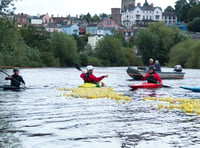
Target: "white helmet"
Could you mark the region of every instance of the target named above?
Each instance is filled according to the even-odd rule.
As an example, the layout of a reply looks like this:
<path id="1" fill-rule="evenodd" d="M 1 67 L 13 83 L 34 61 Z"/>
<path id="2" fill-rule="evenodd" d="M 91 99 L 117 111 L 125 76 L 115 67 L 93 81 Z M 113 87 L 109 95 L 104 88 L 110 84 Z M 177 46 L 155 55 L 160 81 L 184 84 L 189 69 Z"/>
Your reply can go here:
<path id="1" fill-rule="evenodd" d="M 90 71 L 94 69 L 95 68 L 91 65 L 88 65 L 87 67 L 87 71 Z"/>

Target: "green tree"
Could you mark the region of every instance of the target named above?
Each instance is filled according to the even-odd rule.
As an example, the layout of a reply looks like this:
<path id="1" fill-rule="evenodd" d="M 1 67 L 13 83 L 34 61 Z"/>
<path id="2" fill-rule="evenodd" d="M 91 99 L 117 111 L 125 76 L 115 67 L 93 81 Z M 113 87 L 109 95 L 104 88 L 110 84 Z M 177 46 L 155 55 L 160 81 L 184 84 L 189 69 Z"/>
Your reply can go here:
<path id="1" fill-rule="evenodd" d="M 136 43 L 136 44 L 141 52 L 142 56 L 142 58 L 145 64 L 148 64 L 148 59 L 151 58 L 157 58 L 159 57 L 158 53 L 159 55 L 158 49 L 159 51 L 159 38 L 157 34 L 153 32 L 150 31 L 150 29 L 147 29 L 140 31 L 136 37 L 135 41 Z"/>
<path id="2" fill-rule="evenodd" d="M 148 59 L 152 57 L 153 58 L 159 59 L 159 60 L 161 64 L 166 64 L 164 63 L 168 62 L 168 54 L 170 50 L 171 46 L 172 47 L 176 44 L 186 39 L 186 37 L 177 29 L 179 28 L 171 28 L 167 27 L 164 23 L 151 23 L 149 26 L 149 28 L 138 33 L 135 40 L 136 44 L 141 52 L 144 60 L 145 64 L 148 64 Z"/>
<path id="3" fill-rule="evenodd" d="M 196 5 L 198 6 L 195 6 L 189 10 L 188 15 L 188 17 L 189 21 L 193 21 L 195 17 L 200 17 L 200 5 Z"/>
<path id="4" fill-rule="evenodd" d="M 18 0 L 0 0 L 0 12 L 10 12 L 14 10 L 15 10 L 14 3 L 13 2 Z"/>
<path id="5" fill-rule="evenodd" d="M 179 21 L 182 21 L 187 22 L 188 20 L 188 12 L 190 8 L 191 8 L 189 2 L 188 4 L 187 0 L 177 0 L 175 4 L 175 10 Z"/>
<path id="6" fill-rule="evenodd" d="M 171 49 L 170 54 L 169 66 L 173 66 L 177 64 L 179 64 L 183 66 L 183 67 L 190 68 L 200 68 L 200 51 L 199 53 L 200 45 L 200 41 L 198 40 L 188 40 L 179 43 Z"/>
<path id="7" fill-rule="evenodd" d="M 175 12 L 175 10 L 172 6 L 168 6 L 164 11 L 165 12 Z"/>
<path id="8" fill-rule="evenodd" d="M 85 45 L 85 44 L 83 40 L 85 39 L 81 39 L 78 35 L 74 34 L 73 36 L 76 42 L 77 48 L 79 53 L 82 51 L 84 51 Z"/>
<path id="9" fill-rule="evenodd" d="M 196 32 L 200 32 L 200 17 L 196 17 L 196 19 L 195 17 L 193 21 L 189 23 L 188 28 L 189 31 Z"/>
<path id="10" fill-rule="evenodd" d="M 122 50 L 122 46 L 121 42 L 118 38 L 110 37 L 112 36 L 107 36 L 98 42 L 96 49 L 96 54 L 97 58 L 101 59 L 103 65 L 108 66 L 116 66 L 123 65 L 124 59 L 124 54 Z"/>
<path id="11" fill-rule="evenodd" d="M 99 16 L 96 14 L 92 17 L 92 21 L 95 22 L 99 22 L 100 20 Z"/>
<path id="12" fill-rule="evenodd" d="M 61 66 L 72 66 L 78 63 L 79 61 L 77 51 L 76 41 L 70 36 L 69 36 L 64 33 L 54 32 L 52 38 L 51 45 L 52 51 L 53 51 L 55 56 L 59 61 Z"/>

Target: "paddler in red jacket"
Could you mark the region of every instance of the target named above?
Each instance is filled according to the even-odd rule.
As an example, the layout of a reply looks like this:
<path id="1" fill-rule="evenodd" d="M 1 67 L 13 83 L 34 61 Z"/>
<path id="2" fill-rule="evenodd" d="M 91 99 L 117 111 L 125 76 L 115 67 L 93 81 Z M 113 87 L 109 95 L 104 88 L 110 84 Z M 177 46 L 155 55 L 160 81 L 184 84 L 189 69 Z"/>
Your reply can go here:
<path id="1" fill-rule="evenodd" d="M 83 72 L 80 76 L 84 81 L 84 83 L 89 83 L 98 84 L 98 82 L 99 82 L 103 79 L 108 77 L 108 75 L 103 76 L 99 77 L 94 76 L 93 73 L 94 67 L 92 65 L 88 65 L 90 66 L 87 66 L 87 72 L 85 73 Z"/>
<path id="2" fill-rule="evenodd" d="M 162 84 L 162 81 L 159 75 L 157 75 L 159 74 L 155 72 L 154 66 L 150 66 L 149 69 L 149 73 L 147 73 L 143 79 L 143 80 L 147 80 L 149 84 L 150 83 L 154 83 L 159 84 L 157 83 Z"/>

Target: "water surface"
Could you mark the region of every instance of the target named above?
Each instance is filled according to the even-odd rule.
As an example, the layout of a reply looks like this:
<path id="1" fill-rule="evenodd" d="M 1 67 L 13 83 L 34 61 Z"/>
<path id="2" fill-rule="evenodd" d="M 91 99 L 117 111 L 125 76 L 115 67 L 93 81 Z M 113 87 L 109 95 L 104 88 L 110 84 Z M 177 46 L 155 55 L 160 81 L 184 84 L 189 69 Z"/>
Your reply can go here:
<path id="1" fill-rule="evenodd" d="M 126 104 L 122 104 L 108 99 L 95 99 L 91 100 L 78 98 L 74 99 L 70 98 L 67 99 L 61 96 L 63 92 L 55 90 L 58 88 L 64 87 L 69 88 L 74 88 L 83 83 L 79 77 L 80 72 L 73 68 L 53 68 L 31 69 L 22 69 L 21 73 L 26 81 L 27 87 L 32 88 L 25 91 L 17 92 L 8 91 L 4 92 L 0 91 L 0 147 L 11 148 L 41 148 L 45 147 L 52 148 L 113 148 L 120 148 L 122 145 L 128 148 L 136 147 L 137 148 L 151 148 L 160 147 L 164 148 L 173 147 L 189 147 L 193 148 L 200 147 L 200 116 L 187 114 L 181 111 L 167 111 L 154 109 L 150 107 L 150 102 L 142 102 L 144 96 L 170 97 L 189 98 L 200 98 L 200 93 L 196 93 L 178 88 L 183 85 L 200 86 L 200 78 L 198 78 L 199 70 L 185 69 L 186 74 L 184 80 L 164 80 L 163 84 L 172 86 L 172 88 L 164 88 L 153 90 L 142 89 L 131 92 L 127 85 L 141 83 L 134 81 L 126 81 L 131 78 L 126 74 L 126 67 L 116 67 L 114 68 L 96 68 L 95 71 L 97 76 L 109 74 L 109 78 L 105 79 L 105 83 L 109 86 L 114 87 L 116 91 L 131 96 L 134 100 Z M 3 80 L 6 75 L 0 74 L 1 83 L 5 84 L 9 82 Z M 165 67 L 164 71 L 171 71 L 173 70 Z"/>

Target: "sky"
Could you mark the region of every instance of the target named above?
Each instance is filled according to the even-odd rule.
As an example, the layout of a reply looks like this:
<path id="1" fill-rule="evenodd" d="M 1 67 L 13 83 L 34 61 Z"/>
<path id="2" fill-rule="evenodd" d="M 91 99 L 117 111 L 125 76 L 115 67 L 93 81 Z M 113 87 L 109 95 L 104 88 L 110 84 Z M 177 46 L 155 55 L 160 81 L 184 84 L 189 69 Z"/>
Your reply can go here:
<path id="1" fill-rule="evenodd" d="M 111 14 L 111 8 L 120 8 L 121 6 L 121 0 L 17 0 L 19 1 L 15 3 L 16 9 L 15 13 L 21 13 L 21 12 L 32 15 L 36 15 L 40 14 L 40 15 L 48 13 L 49 15 L 60 16 L 65 16 L 69 15 L 74 16 L 82 14 L 86 14 L 89 12 L 91 15 L 104 13 L 109 14 Z M 148 0 L 148 3 L 154 3 L 154 6 L 158 6 L 162 8 L 164 10 L 167 6 L 171 5 L 173 8 L 176 0 Z M 143 4 L 145 0 L 136 0 L 136 4 L 140 1 L 142 5 Z"/>

